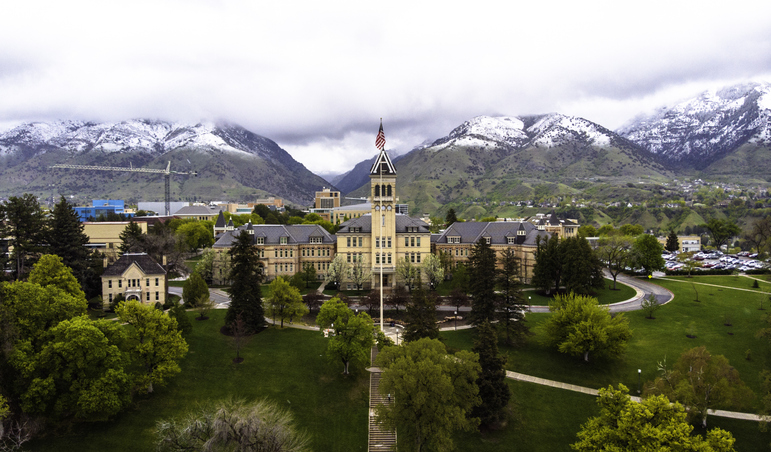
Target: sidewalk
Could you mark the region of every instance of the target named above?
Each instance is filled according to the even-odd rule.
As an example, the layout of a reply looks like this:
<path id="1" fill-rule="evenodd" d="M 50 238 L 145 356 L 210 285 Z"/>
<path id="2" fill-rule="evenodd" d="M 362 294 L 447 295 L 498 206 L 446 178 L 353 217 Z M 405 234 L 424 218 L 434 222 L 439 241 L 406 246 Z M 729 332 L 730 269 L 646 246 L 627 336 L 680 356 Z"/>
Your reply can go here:
<path id="1" fill-rule="evenodd" d="M 552 387 L 586 394 L 596 396 L 598 395 L 598 390 L 590 388 L 569 384 L 527 375 L 510 371 L 506 371 L 506 377 L 510 379 Z M 720 410 L 708 410 L 708 415 L 720 417 L 759 422 L 762 418 L 757 414 Z M 640 402 L 642 398 L 635 396 L 631 396 L 631 399 L 636 402 Z"/>

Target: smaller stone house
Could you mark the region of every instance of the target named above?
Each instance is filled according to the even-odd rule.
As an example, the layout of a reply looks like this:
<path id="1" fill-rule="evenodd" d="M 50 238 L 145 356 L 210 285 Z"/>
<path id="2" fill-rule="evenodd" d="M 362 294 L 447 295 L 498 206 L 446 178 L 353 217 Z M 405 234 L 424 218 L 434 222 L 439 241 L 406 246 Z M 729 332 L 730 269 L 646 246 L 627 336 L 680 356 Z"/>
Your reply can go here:
<path id="1" fill-rule="evenodd" d="M 166 270 L 146 253 L 125 253 L 116 262 L 106 268 L 102 276 L 102 292 L 103 302 L 110 303 L 119 294 L 123 294 L 126 300 L 136 300 L 146 304 L 165 303 L 166 299 Z"/>

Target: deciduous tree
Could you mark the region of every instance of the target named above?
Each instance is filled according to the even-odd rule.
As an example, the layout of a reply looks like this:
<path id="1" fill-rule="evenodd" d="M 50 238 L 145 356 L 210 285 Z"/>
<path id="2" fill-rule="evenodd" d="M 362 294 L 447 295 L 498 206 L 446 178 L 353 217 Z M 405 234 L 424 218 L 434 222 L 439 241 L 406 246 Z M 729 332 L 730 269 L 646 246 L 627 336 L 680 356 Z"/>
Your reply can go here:
<path id="1" fill-rule="evenodd" d="M 188 350 L 188 346 L 181 333 L 177 328 L 177 322 L 162 312 L 133 300 L 120 304 L 116 310 L 119 320 L 131 327 L 127 332 L 128 351 L 137 370 L 134 374 L 133 379 L 136 389 L 143 392 L 152 392 L 155 384 L 161 385 L 169 378 L 180 372 L 179 362 Z"/>
<path id="2" fill-rule="evenodd" d="M 688 452 L 733 452 L 734 439 L 729 432 L 716 428 L 707 432 L 706 437 L 692 434 L 693 427 L 686 420 L 687 415 L 683 406 L 678 403 L 671 404 L 665 396 L 654 396 L 644 399 L 639 403 L 632 401 L 625 386 L 619 383 L 619 390 L 612 387 L 600 389 L 597 401 L 600 407 L 600 414 L 589 419 L 578 434 L 578 441 L 570 445 L 573 450 L 583 452 L 608 451 L 624 451 L 629 450 L 651 452 L 674 450 Z"/>
<path id="3" fill-rule="evenodd" d="M 706 427 L 708 410 L 719 406 L 740 409 L 746 406 L 751 400 L 753 396 L 752 391 L 742 382 L 736 369 L 732 367 L 723 355 L 712 355 L 702 346 L 683 352 L 673 368 L 669 369 L 666 364 L 666 360 L 658 365 L 662 376 L 645 385 L 644 395 L 665 395 L 673 402 L 679 402 L 688 407 L 690 416 L 701 421 L 702 426 Z"/>
<path id="4" fill-rule="evenodd" d="M 477 355 L 468 351 L 460 351 L 450 356 L 441 342 L 435 339 L 422 339 L 397 347 L 385 347 L 378 355 L 375 364 L 383 369 L 379 386 L 381 394 L 391 394 L 394 403 L 377 405 L 378 420 L 398 430 L 400 438 L 405 438 L 411 450 L 421 451 L 425 450 L 448 451 L 453 448 L 452 434 L 456 429 L 469 430 L 478 425 L 478 419 L 469 416 L 471 409 L 480 403 L 476 381 L 481 371 Z"/>
<path id="5" fill-rule="evenodd" d="M 266 401 L 248 403 L 238 400 L 230 400 L 203 407 L 179 417 L 158 422 L 156 429 L 158 452 L 182 452 L 211 450 L 297 452 L 304 452 L 308 450 L 309 437 L 296 429 L 290 413 Z"/>
<path id="6" fill-rule="evenodd" d="M 307 262 L 303 264 L 302 270 L 302 274 L 305 285 L 306 288 L 315 283 L 318 287 L 316 267 L 311 263 Z"/>
<path id="7" fill-rule="evenodd" d="M 361 259 L 356 259 L 348 268 L 347 278 L 355 285 L 357 290 L 362 290 L 363 284 L 370 280 L 371 272 L 369 266 Z"/>
<path id="8" fill-rule="evenodd" d="M 553 314 L 544 322 L 543 327 L 547 344 L 555 347 L 562 353 L 583 357 L 584 361 L 588 362 L 591 354 L 597 357 L 606 356 L 612 357 L 619 356 L 625 351 L 627 342 L 631 335 L 627 320 L 622 313 L 612 317 L 607 307 L 598 305 L 597 298 L 571 293 L 564 295 L 556 295 L 553 302 L 549 307 Z"/>
<path id="9" fill-rule="evenodd" d="M 740 234 L 742 230 L 734 223 L 727 219 L 723 220 L 715 218 L 710 218 L 707 223 L 700 226 L 706 229 L 710 236 L 711 240 L 710 244 L 719 250 L 723 245 L 727 244 L 731 238 Z"/>
<path id="10" fill-rule="evenodd" d="M 435 291 L 437 287 L 444 279 L 444 270 L 440 258 L 434 254 L 430 254 L 425 257 L 421 265 L 421 274 L 425 275 L 428 280 L 430 289 Z"/>
<path id="11" fill-rule="evenodd" d="M 648 276 L 655 271 L 662 270 L 665 265 L 662 255 L 663 247 L 654 236 L 648 234 L 644 234 L 637 237 L 634 242 L 632 248 L 634 267 L 642 267 Z"/>
<path id="12" fill-rule="evenodd" d="M 616 283 L 618 275 L 627 267 L 630 265 L 633 256 L 632 251 L 632 238 L 627 236 L 614 235 L 600 237 L 599 246 L 597 250 L 598 257 L 607 265 L 607 268 L 613 279 L 613 290 L 616 290 Z"/>
<path id="13" fill-rule="evenodd" d="M 371 317 L 365 312 L 361 312 L 357 315 L 338 298 L 332 298 L 322 305 L 316 320 L 318 325 L 322 328 L 332 328 L 335 334 L 330 339 L 327 351 L 328 356 L 332 359 L 341 361 L 344 366 L 343 374 L 349 374 L 349 364 L 364 364 L 369 362 L 370 351 L 374 343 L 374 325 Z"/>
<path id="14" fill-rule="evenodd" d="M 85 299 L 85 294 L 81 289 L 80 284 L 73 274 L 70 268 L 63 264 L 62 259 L 56 255 L 47 254 L 42 256 L 34 266 L 29 276 L 28 282 L 45 286 L 53 286 L 58 288 L 66 293 L 75 297 Z"/>
<path id="15" fill-rule="evenodd" d="M 300 318 L 309 312 L 303 301 L 302 296 L 297 288 L 290 285 L 287 281 L 280 277 L 277 277 L 269 284 L 271 296 L 265 300 L 266 308 L 275 322 L 276 318 L 280 319 L 280 325 L 282 329 L 285 318 L 286 319 Z"/>
<path id="16" fill-rule="evenodd" d="M 337 253 L 329 264 L 329 269 L 328 267 L 325 280 L 325 284 L 334 283 L 336 290 L 340 288 L 343 281 L 348 273 L 348 269 L 349 265 L 346 261 L 345 256 L 341 253 Z"/>
<path id="17" fill-rule="evenodd" d="M 209 289 L 202 277 L 197 272 L 193 272 L 184 283 L 182 297 L 185 303 L 186 304 L 191 307 L 196 307 L 199 299 L 203 297 L 209 298 Z"/>
<path id="18" fill-rule="evenodd" d="M 407 258 L 402 259 L 396 258 L 396 264 L 395 271 L 397 279 L 405 286 L 411 290 L 415 286 L 415 281 L 418 276 L 418 268 L 411 263 Z"/>

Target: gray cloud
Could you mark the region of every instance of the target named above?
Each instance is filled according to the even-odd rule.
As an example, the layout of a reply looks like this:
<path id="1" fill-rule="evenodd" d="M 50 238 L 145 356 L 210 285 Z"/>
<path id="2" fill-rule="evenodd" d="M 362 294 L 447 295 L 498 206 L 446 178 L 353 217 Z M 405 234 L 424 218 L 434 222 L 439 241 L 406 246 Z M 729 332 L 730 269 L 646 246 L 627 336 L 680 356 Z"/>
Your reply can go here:
<path id="1" fill-rule="evenodd" d="M 372 5 L 361 2 L 288 2 L 141 0 L 124 3 L 77 0 L 65 2 L 33 1 L 11 3 L 0 37 L 0 125 L 29 120 L 63 119 L 114 120 L 143 117 L 181 121 L 228 120 L 275 140 L 309 167 L 323 171 L 342 171 L 374 153 L 373 139 L 382 116 L 390 150 L 404 153 L 425 140 L 438 138 L 471 117 L 483 114 L 523 115 L 555 111 L 579 115 L 614 129 L 641 111 L 694 94 L 708 87 L 771 75 L 771 4 L 742 0 L 713 9 L 709 3 L 669 2 L 508 2 L 477 2 L 473 7 L 403 2 Z"/>

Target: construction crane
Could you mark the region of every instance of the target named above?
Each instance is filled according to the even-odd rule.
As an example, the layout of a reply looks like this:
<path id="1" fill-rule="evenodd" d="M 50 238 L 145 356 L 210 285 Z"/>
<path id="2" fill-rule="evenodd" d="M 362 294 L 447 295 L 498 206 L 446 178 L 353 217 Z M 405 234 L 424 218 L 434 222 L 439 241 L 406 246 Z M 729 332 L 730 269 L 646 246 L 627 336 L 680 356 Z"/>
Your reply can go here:
<path id="1" fill-rule="evenodd" d="M 190 175 L 196 176 L 198 175 L 196 171 L 171 171 L 170 166 L 171 162 L 169 161 L 165 169 L 158 169 L 123 167 L 96 166 L 86 165 L 59 164 L 51 166 L 50 168 L 65 169 L 95 170 L 102 171 L 111 171 L 134 172 L 158 174 L 163 174 L 165 178 L 165 215 L 170 216 L 170 178 L 171 174 Z"/>

